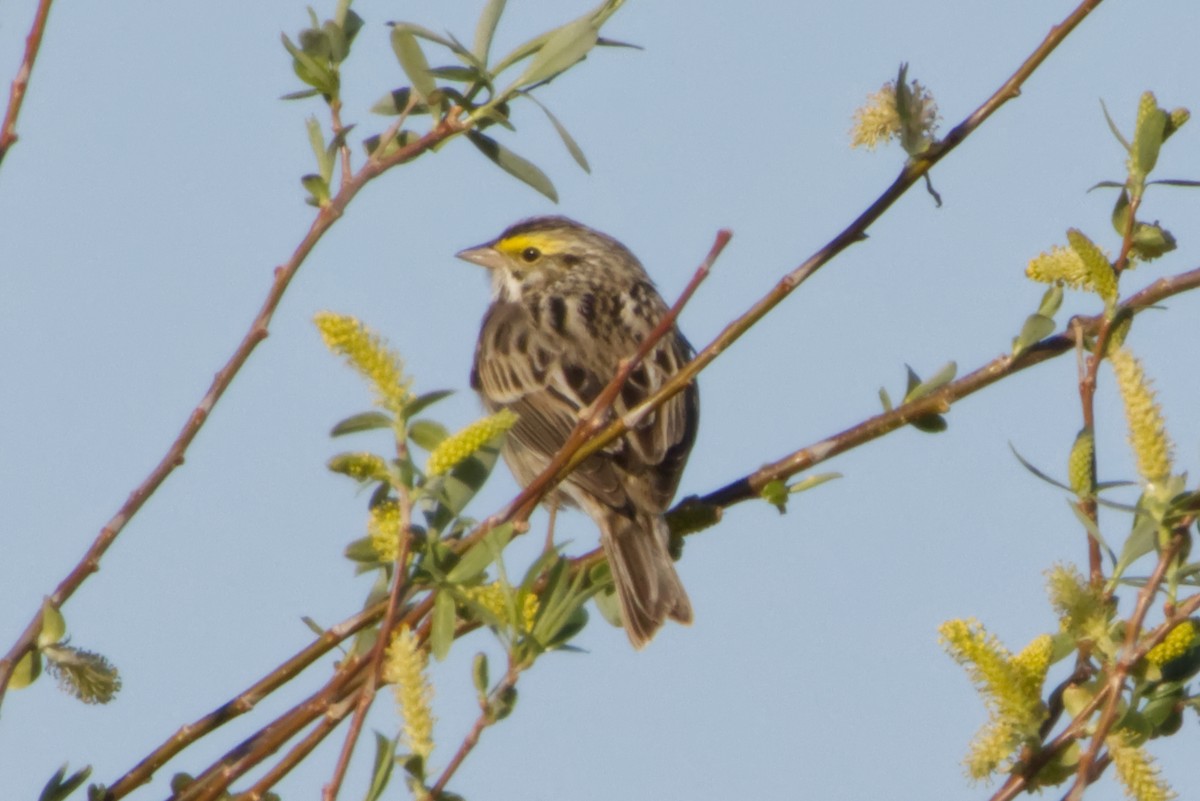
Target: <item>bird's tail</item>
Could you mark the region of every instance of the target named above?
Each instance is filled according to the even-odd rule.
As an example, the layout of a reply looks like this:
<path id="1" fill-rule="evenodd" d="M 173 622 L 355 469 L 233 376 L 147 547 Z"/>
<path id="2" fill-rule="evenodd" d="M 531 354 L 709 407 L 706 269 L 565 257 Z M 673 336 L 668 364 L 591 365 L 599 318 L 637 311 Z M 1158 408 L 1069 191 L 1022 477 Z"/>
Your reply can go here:
<path id="1" fill-rule="evenodd" d="M 690 624 L 693 618 L 691 604 L 668 551 L 669 529 L 662 514 L 637 514 L 632 518 L 613 512 L 608 518 L 602 532 L 602 544 L 609 563 L 621 609 L 623 625 L 633 646 L 640 649 L 651 639 L 668 617 L 681 623 Z"/>

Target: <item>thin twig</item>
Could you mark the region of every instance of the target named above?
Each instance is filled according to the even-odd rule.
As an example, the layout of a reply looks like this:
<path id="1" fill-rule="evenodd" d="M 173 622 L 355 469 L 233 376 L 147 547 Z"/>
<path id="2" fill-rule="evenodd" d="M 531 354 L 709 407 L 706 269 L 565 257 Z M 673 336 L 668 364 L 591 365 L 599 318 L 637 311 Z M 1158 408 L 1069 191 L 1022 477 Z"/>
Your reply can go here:
<path id="1" fill-rule="evenodd" d="M 387 612 L 381 625 L 371 653 L 370 664 L 365 680 L 359 690 L 352 721 L 330 781 L 323 789 L 322 795 L 323 801 L 335 801 L 347 770 L 367 714 L 376 694 L 383 662 L 389 643 L 390 635 L 398 617 L 402 599 L 408 586 L 408 574 L 406 568 L 412 538 L 411 523 L 412 499 L 406 487 L 400 484 L 396 488 L 398 492 L 400 545 L 394 565 L 393 585 L 389 597 Z M 404 449 L 404 442 L 400 441 L 400 449 Z"/>
<path id="2" fill-rule="evenodd" d="M 0 163 L 7 152 L 19 139 L 16 129 L 18 118 L 28 86 L 33 67 L 36 60 L 47 23 L 52 0 L 39 0 L 30 31 L 26 38 L 26 45 L 22 61 L 12 82 L 4 119 L 0 126 Z"/>
<path id="3" fill-rule="evenodd" d="M 429 801 L 437 801 L 451 778 L 478 743 L 483 731 L 497 721 L 495 712 L 491 707 L 490 699 L 501 697 L 514 689 L 520 675 L 520 669 L 510 660 L 508 670 L 503 678 L 489 694 L 489 698 L 481 701 L 482 711 L 431 789 L 428 797 Z"/>

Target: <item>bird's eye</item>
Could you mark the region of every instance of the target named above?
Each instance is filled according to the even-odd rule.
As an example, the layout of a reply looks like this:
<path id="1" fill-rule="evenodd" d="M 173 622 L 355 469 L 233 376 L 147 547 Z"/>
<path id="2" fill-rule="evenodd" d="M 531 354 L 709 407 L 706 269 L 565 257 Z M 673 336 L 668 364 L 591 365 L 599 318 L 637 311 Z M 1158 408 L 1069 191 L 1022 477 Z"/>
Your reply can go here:
<path id="1" fill-rule="evenodd" d="M 522 251 L 520 255 L 523 260 L 528 263 L 534 263 L 541 255 L 540 250 L 534 247 L 527 247 Z"/>

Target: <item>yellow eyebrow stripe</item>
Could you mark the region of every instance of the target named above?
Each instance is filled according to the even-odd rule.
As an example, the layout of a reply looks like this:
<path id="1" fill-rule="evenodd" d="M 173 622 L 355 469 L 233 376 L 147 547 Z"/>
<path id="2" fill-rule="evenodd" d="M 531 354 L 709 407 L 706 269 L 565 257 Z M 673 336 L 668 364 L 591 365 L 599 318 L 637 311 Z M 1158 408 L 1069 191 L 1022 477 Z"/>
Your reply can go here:
<path id="1" fill-rule="evenodd" d="M 496 250 L 512 255 L 516 255 L 528 248 L 535 248 L 545 254 L 553 254 L 561 249 L 562 237 L 542 232 L 524 234 L 517 234 L 501 240 L 494 245 Z"/>

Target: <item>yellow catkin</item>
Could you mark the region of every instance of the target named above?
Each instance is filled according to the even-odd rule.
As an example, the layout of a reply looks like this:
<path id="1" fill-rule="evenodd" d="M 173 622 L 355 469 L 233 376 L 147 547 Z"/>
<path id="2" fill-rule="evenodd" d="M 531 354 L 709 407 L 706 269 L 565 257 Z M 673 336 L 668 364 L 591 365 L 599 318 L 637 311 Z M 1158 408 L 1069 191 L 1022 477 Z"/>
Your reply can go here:
<path id="1" fill-rule="evenodd" d="M 973 740 L 965 764 L 969 775 L 976 780 L 985 778 L 1013 756 L 1025 739 L 1035 733 L 1046 713 L 1040 695 L 1051 656 L 1052 640 L 1049 635 L 1041 635 L 1014 657 L 974 619 L 946 621 L 939 629 L 943 647 L 964 668 L 983 697 L 990 714 L 990 720 Z"/>
<path id="2" fill-rule="evenodd" d="M 1162 413 L 1139 360 L 1129 351 L 1123 347 L 1114 349 L 1108 354 L 1124 404 L 1129 432 L 1129 441 L 1135 454 L 1139 474 L 1145 483 L 1154 487 L 1162 487 L 1171 474 L 1172 466 L 1172 445 L 1167 435 Z"/>
<path id="3" fill-rule="evenodd" d="M 1119 780 L 1123 787 L 1126 796 L 1134 801 L 1168 801 L 1178 797 L 1162 777 L 1156 764 L 1143 747 L 1134 744 L 1127 732 L 1118 732 L 1107 737 L 1105 741 Z"/>
<path id="4" fill-rule="evenodd" d="M 1047 593 L 1060 621 L 1060 630 L 1078 638 L 1095 639 L 1106 634 L 1111 606 L 1104 600 L 1102 588 L 1090 586 L 1075 566 L 1058 564 L 1047 572 Z"/>
<path id="5" fill-rule="evenodd" d="M 1055 246 L 1031 259 L 1026 269 L 1026 275 L 1032 280 L 1043 283 L 1052 284 L 1060 282 L 1070 287 L 1078 289 L 1090 289 L 1088 271 L 1081 257 L 1070 247 Z"/>
<path id="6" fill-rule="evenodd" d="M 465 589 L 465 593 L 469 599 L 481 605 L 497 618 L 502 621 L 508 619 L 508 607 L 506 590 L 500 582 L 493 583 Z M 523 627 L 525 631 L 531 630 L 539 608 L 539 599 L 534 593 L 527 593 L 522 604 L 522 617 Z"/>
<path id="7" fill-rule="evenodd" d="M 403 734 L 411 752 L 428 760 L 433 748 L 432 732 L 434 720 L 430 706 L 433 690 L 425 673 L 428 659 L 428 652 L 419 646 L 417 637 L 407 626 L 403 626 L 395 635 L 387 651 L 384 672 L 384 679 L 393 684 L 398 707 L 404 722 Z"/>
<path id="8" fill-rule="evenodd" d="M 387 474 L 387 465 L 382 457 L 368 452 L 341 453 L 331 459 L 328 464 L 330 470 L 346 475 L 357 481 L 363 482 L 384 479 Z"/>
<path id="9" fill-rule="evenodd" d="M 314 321 L 326 345 L 331 351 L 344 357 L 351 366 L 372 384 L 379 406 L 399 416 L 410 399 L 408 382 L 404 379 L 402 362 L 398 354 L 387 346 L 382 338 L 355 318 L 351 316 L 322 311 L 315 315 Z"/>
<path id="10" fill-rule="evenodd" d="M 400 545 L 400 512 L 398 503 L 393 500 L 388 500 L 370 507 L 367 529 L 372 547 L 381 561 L 393 562 L 398 558 Z"/>
<path id="11" fill-rule="evenodd" d="M 1167 636 L 1157 645 L 1147 652 L 1145 658 L 1147 662 L 1160 667 L 1167 663 L 1188 653 L 1196 644 L 1198 638 L 1197 621 L 1189 619 L 1174 627 Z"/>
<path id="12" fill-rule="evenodd" d="M 499 435 L 509 430 L 517 420 L 517 415 L 509 410 L 504 409 L 472 423 L 460 431 L 446 438 L 431 452 L 427 467 L 427 473 L 432 477 L 448 472 L 475 453 Z"/>
<path id="13" fill-rule="evenodd" d="M 854 112 L 851 131 L 851 147 L 872 150 L 892 139 L 899 139 L 904 127 L 897 108 L 896 83 L 891 81 L 882 86 L 880 90 L 868 96 L 867 101 Z M 916 124 L 913 128 L 926 137 L 932 137 L 938 118 L 937 106 L 930 92 L 917 81 L 912 81 L 911 86 L 913 113 Z"/>

